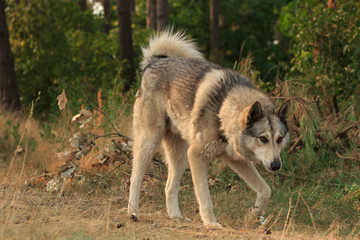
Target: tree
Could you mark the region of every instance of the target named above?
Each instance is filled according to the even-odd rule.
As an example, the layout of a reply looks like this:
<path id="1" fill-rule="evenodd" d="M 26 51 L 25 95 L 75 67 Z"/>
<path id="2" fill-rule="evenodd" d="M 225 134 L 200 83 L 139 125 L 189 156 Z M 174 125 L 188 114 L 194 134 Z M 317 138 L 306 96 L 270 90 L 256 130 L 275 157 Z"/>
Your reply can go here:
<path id="1" fill-rule="evenodd" d="M 157 20 L 157 30 L 160 31 L 161 31 L 167 28 L 169 24 L 169 17 L 168 4 L 168 0 L 156 0 L 156 4 Z"/>
<path id="2" fill-rule="evenodd" d="M 0 0 L 0 103 L 4 105 L 8 109 L 12 111 L 18 110 L 21 108 L 16 79 L 14 67 L 14 60 L 10 45 L 8 28 L 6 20 L 5 11 L 5 0 Z"/>
<path id="3" fill-rule="evenodd" d="M 219 0 L 210 0 L 210 60 L 215 62 L 219 62 L 220 55 L 219 48 L 220 50 L 219 31 Z"/>
<path id="4" fill-rule="evenodd" d="M 125 80 L 123 83 L 123 92 L 127 92 L 135 81 L 135 74 L 134 53 L 132 36 L 130 8 L 130 4 L 129 0 L 117 0 L 118 23 L 119 29 L 119 47 L 120 59 L 124 64 L 123 72 L 123 76 Z"/>
<path id="5" fill-rule="evenodd" d="M 111 1 L 109 0 L 102 0 L 102 2 L 104 10 L 105 25 L 104 29 L 105 33 L 109 34 L 111 27 Z"/>
<path id="6" fill-rule="evenodd" d="M 78 0 L 78 4 L 80 8 L 82 11 L 86 11 L 87 7 L 87 3 L 86 0 Z"/>
<path id="7" fill-rule="evenodd" d="M 136 1 L 134 0 L 130 0 L 130 10 L 131 12 L 135 12 L 136 5 Z"/>
<path id="8" fill-rule="evenodd" d="M 149 29 L 153 29 L 156 30 L 157 17 L 156 4 L 157 1 L 155 0 L 147 0 L 146 7 L 147 17 L 147 21 L 146 21 L 148 30 Z"/>

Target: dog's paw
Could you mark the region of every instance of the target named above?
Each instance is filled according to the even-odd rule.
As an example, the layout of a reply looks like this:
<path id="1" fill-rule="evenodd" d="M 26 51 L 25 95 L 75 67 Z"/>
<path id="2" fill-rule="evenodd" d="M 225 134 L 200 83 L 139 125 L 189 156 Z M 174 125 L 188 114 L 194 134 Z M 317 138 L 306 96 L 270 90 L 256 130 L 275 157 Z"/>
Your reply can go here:
<path id="1" fill-rule="evenodd" d="M 255 215 L 256 216 L 260 216 L 261 214 L 259 207 L 255 206 L 254 206 L 249 209 L 248 210 L 249 214 Z"/>

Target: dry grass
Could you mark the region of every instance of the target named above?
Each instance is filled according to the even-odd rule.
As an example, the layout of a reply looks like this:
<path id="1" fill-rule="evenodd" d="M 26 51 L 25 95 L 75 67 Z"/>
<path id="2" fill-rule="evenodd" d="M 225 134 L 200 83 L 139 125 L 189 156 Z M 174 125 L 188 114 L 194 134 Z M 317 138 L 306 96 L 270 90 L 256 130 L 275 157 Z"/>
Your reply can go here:
<path id="1" fill-rule="evenodd" d="M 175 238 L 184 239 L 196 239 L 200 238 L 213 239 L 333 239 L 356 239 L 356 236 L 340 237 L 339 233 L 342 225 L 335 223 L 325 232 L 314 232 L 311 226 L 302 226 L 303 232 L 291 230 L 293 222 L 286 226 L 283 231 L 273 229 L 271 234 L 265 234 L 263 227 L 248 226 L 241 224 L 232 225 L 232 221 L 223 216 L 218 217 L 226 227 L 220 228 L 207 228 L 203 226 L 197 215 L 191 214 L 191 217 L 195 217 L 194 221 L 190 223 L 185 220 L 170 219 L 166 216 L 163 206 L 159 206 L 156 201 L 151 201 L 160 196 L 148 197 L 144 196 L 142 200 L 142 214 L 138 222 L 131 221 L 126 213 L 127 196 L 124 192 L 120 195 L 78 191 L 70 188 L 64 196 L 60 198 L 53 194 L 38 190 L 32 187 L 8 185 L 3 184 L 0 189 L 0 203 L 1 213 L 0 217 L 1 225 L 0 235 L 2 239 L 171 239 Z M 113 186 L 108 192 L 119 193 Z M 215 200 L 216 207 L 219 211 L 220 202 Z M 228 203 L 234 208 L 239 207 L 232 203 Z M 189 216 L 188 209 L 184 214 Z M 151 189 L 156 190 L 157 186 Z M 283 224 L 278 221 L 278 225 Z"/>
<path id="2" fill-rule="evenodd" d="M 275 211 L 270 208 L 267 218 L 268 223 L 264 226 L 259 225 L 253 218 L 247 218 L 246 210 L 253 203 L 254 195 L 244 184 L 234 184 L 225 192 L 223 184 L 216 176 L 220 173 L 226 174 L 227 169 L 220 165 L 215 165 L 214 176 L 217 182 L 211 188 L 215 211 L 217 218 L 224 228 L 208 228 L 203 226 L 198 213 L 196 201 L 193 193 L 190 173 L 186 171 L 181 189 L 180 198 L 180 206 L 185 217 L 191 218 L 192 222 L 176 219 L 170 219 L 166 216 L 164 190 L 166 175 L 166 169 L 153 164 L 144 180 L 141 207 L 142 214 L 137 222 L 131 221 L 126 212 L 130 166 L 126 164 L 116 171 L 108 175 L 112 167 L 105 168 L 101 171 L 84 171 L 83 176 L 84 181 L 68 180 L 62 196 L 45 190 L 51 175 L 43 175 L 43 170 L 54 171 L 59 163 L 53 154 L 63 147 L 62 142 L 50 141 L 41 137 L 41 129 L 38 124 L 30 118 L 22 119 L 6 114 L 0 114 L 0 124 L 10 119 L 15 123 L 19 122 L 19 134 L 24 136 L 19 144 L 25 149 L 20 153 L 14 153 L 14 149 L 10 149 L 1 155 L 0 186 L 0 239 L 172 239 L 176 238 L 181 239 L 292 239 L 354 239 L 359 238 L 359 221 L 347 236 L 342 235 L 341 231 L 349 227 L 344 223 L 335 221 L 325 229 L 317 227 L 316 220 L 312 219 L 312 223 L 306 224 L 298 221 L 297 214 L 305 209 L 312 218 L 312 209 L 305 198 L 299 193 L 298 197 L 290 196 L 289 204 L 271 202 L 270 205 L 283 204 L 284 206 Z M 64 119 L 70 117 L 65 114 L 53 132 L 57 138 L 63 141 L 74 131 Z M 91 153 L 83 160 L 83 169 L 90 169 L 90 162 L 94 161 L 96 153 Z M 128 121 L 124 120 L 121 126 L 123 132 L 129 132 Z M 34 151 L 30 150 L 32 138 L 36 140 L 37 145 Z M 13 143 L 15 139 L 11 136 L 4 145 L 18 145 Z M 265 234 L 265 228 L 271 229 L 271 234 Z M 60 130 L 67 128 L 67 134 Z M 5 135 L 3 127 L 0 134 Z M 9 166 L 12 158 L 14 163 Z"/>

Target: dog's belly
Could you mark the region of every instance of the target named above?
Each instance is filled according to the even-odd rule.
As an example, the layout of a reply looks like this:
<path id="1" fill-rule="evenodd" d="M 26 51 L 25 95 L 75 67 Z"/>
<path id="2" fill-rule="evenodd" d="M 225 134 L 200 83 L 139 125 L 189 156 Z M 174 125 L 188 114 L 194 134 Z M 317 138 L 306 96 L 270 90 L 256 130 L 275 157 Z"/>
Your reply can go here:
<path id="1" fill-rule="evenodd" d="M 176 135 L 180 135 L 180 136 L 182 135 L 180 130 L 179 129 L 176 125 L 174 125 L 173 121 L 172 121 L 168 118 L 166 122 L 166 130 L 171 132 L 172 134 Z"/>
<path id="2" fill-rule="evenodd" d="M 190 112 L 188 111 L 177 111 L 171 108 L 171 105 L 169 104 L 167 109 L 166 130 L 167 131 L 171 132 L 172 134 L 181 136 L 184 140 L 189 141 L 191 124 L 191 119 Z"/>

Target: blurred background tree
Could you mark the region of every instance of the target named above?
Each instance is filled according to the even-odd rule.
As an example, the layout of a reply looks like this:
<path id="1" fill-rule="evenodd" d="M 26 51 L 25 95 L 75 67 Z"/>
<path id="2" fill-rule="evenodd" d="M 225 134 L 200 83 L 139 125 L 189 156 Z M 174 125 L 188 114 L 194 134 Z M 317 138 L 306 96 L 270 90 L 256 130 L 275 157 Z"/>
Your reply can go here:
<path id="1" fill-rule="evenodd" d="M 305 95 L 323 96 L 327 107 L 326 111 L 333 114 L 338 114 L 340 109 L 344 109 L 354 105 L 354 113 L 359 117 L 359 106 L 360 60 L 360 2 L 352 0 L 346 1 L 341 1 L 329 0 L 328 2 L 322 1 L 293 1 L 283 8 L 281 13 L 279 29 L 283 35 L 289 39 L 290 43 L 288 51 L 291 53 L 291 59 L 288 64 L 290 68 L 287 76 L 301 78 L 303 84 L 307 85 L 307 92 L 302 93 Z"/>
<path id="2" fill-rule="evenodd" d="M 9 35 L 7 23 L 5 16 L 5 0 L 0 0 L 0 104 L 8 110 L 13 111 L 20 110 L 21 107 L 20 102 L 16 80 L 14 65 L 14 60 L 13 55 L 11 51 L 9 39 Z"/>
<path id="3" fill-rule="evenodd" d="M 186 29 L 188 34 L 196 41 L 207 57 L 231 69 L 236 61 L 241 64 L 248 54 L 252 55 L 254 77 L 257 84 L 266 91 L 272 91 L 278 78 L 284 80 L 294 78 L 301 78 L 302 83 L 308 86 L 308 93 L 315 96 L 321 95 L 328 99 L 330 111 L 336 112 L 343 107 L 354 104 L 359 107 L 358 92 L 360 52 L 359 41 L 359 3 L 354 0 L 343 2 L 335 2 L 329 7 L 326 1 L 314 0 L 303 1 L 291 0 L 225 0 L 221 1 L 205 0 L 149 0 L 145 1 L 119 0 L 51 0 L 43 1 L 7 0 L 5 11 L 8 22 L 10 41 L 15 61 L 15 69 L 21 102 L 26 106 L 41 92 L 41 97 L 36 110 L 37 116 L 48 118 L 57 112 L 56 97 L 64 87 L 71 100 L 70 107 L 77 107 L 84 103 L 83 92 L 90 96 L 96 96 L 96 91 L 101 90 L 107 98 L 113 98 L 114 94 L 120 97 L 125 93 L 132 95 L 132 90 L 138 86 L 139 78 L 133 79 L 141 57 L 141 48 L 154 30 L 170 25 L 176 29 Z M 130 12 L 125 33 L 120 33 L 121 28 L 117 5 L 118 1 L 121 7 L 125 3 L 129 5 Z M 133 53 L 121 56 L 124 51 L 130 51 L 133 46 Z M 131 66 L 131 78 L 126 72 L 127 66 Z M 210 55 L 217 49 L 215 58 Z"/>

